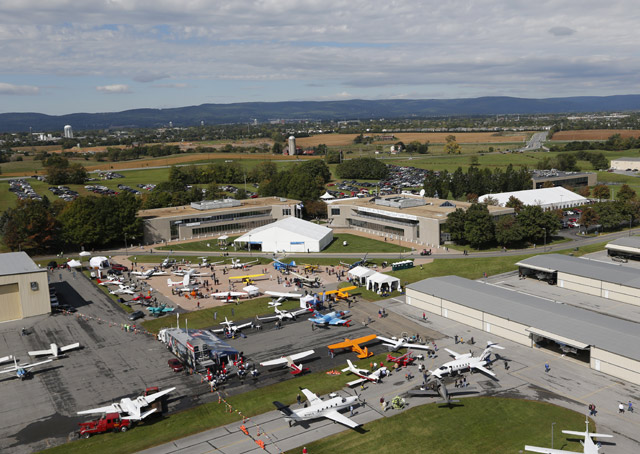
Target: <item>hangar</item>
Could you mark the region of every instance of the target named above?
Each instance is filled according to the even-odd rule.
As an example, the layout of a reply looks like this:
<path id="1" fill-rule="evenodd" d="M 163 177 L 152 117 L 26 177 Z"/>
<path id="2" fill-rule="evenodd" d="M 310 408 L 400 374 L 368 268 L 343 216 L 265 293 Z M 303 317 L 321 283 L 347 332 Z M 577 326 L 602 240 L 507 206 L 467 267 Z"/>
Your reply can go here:
<path id="1" fill-rule="evenodd" d="M 640 306 L 640 276 L 637 269 L 616 264 L 558 254 L 548 254 L 535 256 L 516 263 L 520 270 L 521 275 L 534 277 L 556 284 L 560 287 L 616 301 Z"/>
<path id="2" fill-rule="evenodd" d="M 407 304 L 435 314 L 530 347 L 546 348 L 557 352 L 568 353 L 589 364 L 591 368 L 640 385 L 640 327 L 638 323 L 555 302 L 550 300 L 455 276 L 445 276 L 427 279 L 408 285 L 406 295 Z"/>
<path id="3" fill-rule="evenodd" d="M 51 304 L 49 295 L 48 278 L 46 268 L 39 268 L 25 252 L 0 253 L 0 322 L 15 320 L 37 315 L 51 313 Z"/>
<path id="4" fill-rule="evenodd" d="M 614 240 L 605 245 L 605 249 L 607 250 L 607 254 L 611 257 L 618 257 L 636 259 L 640 259 L 640 236 L 632 236 L 628 237 L 625 237 Z"/>
<path id="5" fill-rule="evenodd" d="M 319 252 L 329 245 L 333 240 L 333 233 L 332 229 L 294 217 L 288 217 L 273 223 L 256 228 L 234 240 L 234 243 L 249 246 L 251 250 L 260 250 L 264 252 Z"/>

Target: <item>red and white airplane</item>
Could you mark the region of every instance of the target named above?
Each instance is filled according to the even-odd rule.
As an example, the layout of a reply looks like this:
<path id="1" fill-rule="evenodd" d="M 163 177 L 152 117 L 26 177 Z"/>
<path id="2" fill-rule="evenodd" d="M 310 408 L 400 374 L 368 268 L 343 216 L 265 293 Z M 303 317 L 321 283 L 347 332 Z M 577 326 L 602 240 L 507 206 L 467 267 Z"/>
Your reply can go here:
<path id="1" fill-rule="evenodd" d="M 250 295 L 246 292 L 235 292 L 232 291 L 228 292 L 224 292 L 212 293 L 211 296 L 217 299 L 223 299 L 230 300 L 233 298 L 245 298 L 249 296 Z"/>
<path id="2" fill-rule="evenodd" d="M 366 381 L 377 383 L 381 380 L 382 377 L 386 375 L 387 371 L 387 367 L 381 367 L 372 373 L 369 373 L 369 370 L 355 367 L 351 361 L 347 359 L 348 367 L 342 370 L 342 372 L 350 372 L 361 378 L 347 383 L 348 386 L 354 386 Z"/>
<path id="3" fill-rule="evenodd" d="M 111 285 L 122 285 L 124 281 L 123 279 L 118 279 L 110 278 L 106 280 L 102 280 L 98 278 L 97 277 L 96 282 L 100 285 L 104 285 L 102 286 Z"/>
<path id="4" fill-rule="evenodd" d="M 387 360 L 395 363 L 402 367 L 403 366 L 407 366 L 413 364 L 416 359 L 413 355 L 412 357 L 412 353 L 413 352 L 409 351 L 408 352 L 401 356 L 397 357 L 395 357 L 390 354 L 387 355 Z"/>
<path id="5" fill-rule="evenodd" d="M 433 350 L 430 346 L 426 345 L 410 343 L 406 337 L 401 337 L 400 339 L 388 338 L 377 335 L 378 339 L 382 340 L 384 345 L 388 347 L 390 351 L 396 351 L 402 348 L 409 348 L 427 350 Z"/>
<path id="6" fill-rule="evenodd" d="M 494 377 L 497 375 L 485 367 L 485 366 L 491 362 L 489 358 L 493 348 L 503 349 L 505 348 L 491 342 L 487 342 L 487 348 L 483 351 L 481 355 L 477 357 L 473 357 L 471 353 L 459 354 L 449 349 L 444 349 L 454 357 L 454 360 L 447 362 L 434 371 L 430 371 L 431 374 L 441 379 L 443 375 L 454 375 L 459 372 L 470 369 L 475 369 Z"/>
<path id="7" fill-rule="evenodd" d="M 131 420 L 141 420 L 145 418 L 156 411 L 156 407 L 143 413 L 140 411 L 161 397 L 175 390 L 175 386 L 147 396 L 142 395 L 134 399 L 128 398 L 128 397 L 121 399 L 119 403 L 114 403 L 104 407 L 100 407 L 88 410 L 77 412 L 78 415 L 88 414 L 119 413 L 121 417 Z"/>
<path id="8" fill-rule="evenodd" d="M 296 375 L 309 371 L 309 368 L 304 368 L 302 364 L 297 365 L 295 362 L 296 361 L 309 356 L 315 353 L 314 350 L 310 350 L 292 355 L 283 356 L 277 359 L 266 361 L 260 364 L 260 366 L 265 367 L 276 365 L 284 364 L 291 369 L 291 374 Z"/>

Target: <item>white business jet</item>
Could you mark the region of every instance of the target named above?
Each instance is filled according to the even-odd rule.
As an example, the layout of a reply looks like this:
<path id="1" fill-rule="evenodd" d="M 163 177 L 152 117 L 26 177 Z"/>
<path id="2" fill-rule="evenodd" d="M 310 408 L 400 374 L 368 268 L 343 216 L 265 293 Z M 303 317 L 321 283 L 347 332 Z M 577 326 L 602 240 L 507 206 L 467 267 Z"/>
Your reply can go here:
<path id="1" fill-rule="evenodd" d="M 485 367 L 490 362 L 489 358 L 493 348 L 505 349 L 493 342 L 487 342 L 487 347 L 479 357 L 473 357 L 471 353 L 459 354 L 449 349 L 444 349 L 449 352 L 455 359 L 444 364 L 434 371 L 430 371 L 431 375 L 441 378 L 445 375 L 454 375 L 459 372 L 469 369 L 475 369 L 494 377 L 497 375 Z"/>
<path id="2" fill-rule="evenodd" d="M 580 441 L 583 446 L 583 454 L 597 454 L 600 448 L 593 440 L 592 437 L 605 438 L 612 438 L 612 435 L 595 433 L 589 433 L 589 421 L 586 419 L 586 430 L 583 432 L 565 430 L 561 431 L 565 434 L 580 436 L 585 438 L 584 442 Z M 525 445 L 525 451 L 552 454 L 569 454 L 576 452 L 564 450 Z"/>
<path id="3" fill-rule="evenodd" d="M 164 271 L 157 270 L 153 268 L 143 272 L 137 271 L 132 271 L 131 273 L 132 275 L 137 277 L 140 279 L 148 279 L 153 276 L 160 276 L 167 275 L 168 273 Z"/>
<path id="4" fill-rule="evenodd" d="M 369 370 L 355 367 L 351 361 L 347 359 L 348 367 L 342 370 L 342 372 L 350 372 L 361 378 L 347 383 L 348 386 L 355 386 L 364 382 L 367 381 L 378 383 L 387 372 L 387 367 L 381 367 L 377 370 L 372 373 L 369 373 Z"/>
<path id="5" fill-rule="evenodd" d="M 116 412 L 120 414 L 121 418 L 125 418 L 131 420 L 141 420 L 145 418 L 156 411 L 156 407 L 143 413 L 140 411 L 161 397 L 175 390 L 175 386 L 147 396 L 142 395 L 134 399 L 128 398 L 128 397 L 121 399 L 119 403 L 114 403 L 106 406 L 78 412 L 79 415 L 90 414 L 112 413 Z"/>
<path id="6" fill-rule="evenodd" d="M 426 345 L 410 343 L 407 338 L 403 337 L 396 339 L 383 337 L 378 335 L 378 339 L 382 340 L 384 345 L 388 347 L 389 351 L 396 351 L 402 348 L 406 348 L 428 350 L 432 350 L 432 346 Z"/>
<path id="7" fill-rule="evenodd" d="M 339 410 L 349 409 L 353 405 L 359 400 L 358 395 L 346 397 L 336 396 L 324 401 L 308 389 L 302 389 L 301 391 L 306 397 L 309 403 L 307 407 L 294 410 L 283 404 L 277 401 L 273 402 L 276 407 L 282 414 L 290 426 L 296 423 L 303 423 L 310 420 L 321 418 L 327 418 L 351 428 L 356 428 L 362 425 L 350 419 L 339 412 Z"/>
<path id="8" fill-rule="evenodd" d="M 265 367 L 276 365 L 284 364 L 291 369 L 291 374 L 296 375 L 303 373 L 309 370 L 308 368 L 304 368 L 302 364 L 296 365 L 295 362 L 296 361 L 309 356 L 315 353 L 314 350 L 307 351 L 291 355 L 283 356 L 279 358 L 272 360 L 266 361 L 260 364 L 260 366 Z"/>
<path id="9" fill-rule="evenodd" d="M 32 351 L 28 352 L 29 355 L 34 357 L 46 355 L 49 355 L 55 358 L 59 357 L 61 353 L 64 353 L 71 350 L 80 348 L 80 343 L 76 343 L 68 345 L 62 347 L 58 347 L 56 343 L 51 343 L 49 350 L 44 350 Z"/>

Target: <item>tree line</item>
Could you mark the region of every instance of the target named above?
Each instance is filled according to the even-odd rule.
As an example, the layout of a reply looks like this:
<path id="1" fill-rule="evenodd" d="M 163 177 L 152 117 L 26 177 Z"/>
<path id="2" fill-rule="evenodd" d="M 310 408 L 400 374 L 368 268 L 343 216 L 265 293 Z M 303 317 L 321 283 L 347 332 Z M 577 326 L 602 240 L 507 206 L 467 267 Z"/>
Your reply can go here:
<path id="1" fill-rule="evenodd" d="M 605 141 L 574 141 L 563 144 L 554 144 L 550 146 L 550 151 L 568 151 L 591 150 L 598 150 L 617 151 L 640 148 L 640 137 L 627 137 L 623 138 L 620 134 L 613 134 Z"/>
<path id="2" fill-rule="evenodd" d="M 382 162 L 377 159 L 369 157 L 361 157 L 345 161 L 340 164 L 336 167 L 336 173 L 339 178 L 346 179 L 365 179 L 384 180 L 388 175 L 388 167 Z"/>

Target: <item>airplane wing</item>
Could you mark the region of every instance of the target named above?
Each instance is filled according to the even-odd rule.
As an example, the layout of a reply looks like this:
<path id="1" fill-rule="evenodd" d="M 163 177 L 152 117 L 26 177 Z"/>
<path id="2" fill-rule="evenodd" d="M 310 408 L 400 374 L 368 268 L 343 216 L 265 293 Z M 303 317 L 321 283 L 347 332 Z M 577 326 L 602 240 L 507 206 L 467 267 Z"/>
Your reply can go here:
<path id="1" fill-rule="evenodd" d="M 589 434 L 590 437 L 603 438 L 611 438 L 614 436 L 609 434 L 589 433 Z M 561 431 L 566 434 L 568 434 L 580 436 L 585 437 L 585 432 L 575 431 L 565 430 Z"/>
<path id="2" fill-rule="evenodd" d="M 525 451 L 535 452 L 539 453 L 548 454 L 571 454 L 571 453 L 575 454 L 575 452 L 574 451 L 570 451 L 555 449 L 540 447 L 526 445 L 525 447 Z"/>
<path id="3" fill-rule="evenodd" d="M 322 398 L 321 400 L 316 394 L 305 388 L 300 390 L 302 391 L 302 392 L 305 396 L 309 402 L 310 406 L 311 405 L 322 402 Z"/>
<path id="4" fill-rule="evenodd" d="M 264 294 L 271 296 L 277 297 L 294 298 L 300 298 L 304 295 L 300 294 L 294 293 L 288 293 L 269 291 L 265 291 Z"/>
<path id="5" fill-rule="evenodd" d="M 253 322 L 249 322 L 241 325 L 236 325 L 236 330 L 242 329 L 244 328 L 253 326 Z"/>
<path id="6" fill-rule="evenodd" d="M 306 309 L 301 309 L 291 312 L 290 312 L 293 316 L 297 316 L 302 314 L 310 312 L 309 309 L 305 308 Z"/>
<path id="7" fill-rule="evenodd" d="M 349 320 L 346 320 L 338 318 L 335 318 L 329 321 L 330 326 L 331 325 L 344 325 L 349 323 Z"/>
<path id="8" fill-rule="evenodd" d="M 175 387 L 172 387 L 147 396 L 141 396 L 138 398 L 140 401 L 144 400 L 144 401 L 147 405 L 164 396 L 168 394 L 176 389 Z"/>
<path id="9" fill-rule="evenodd" d="M 111 404 L 111 405 L 77 412 L 78 415 L 90 414 L 94 414 L 109 413 L 118 412 L 118 413 L 122 411 L 122 409 L 119 404 Z"/>
<path id="10" fill-rule="evenodd" d="M 347 386 L 355 386 L 363 382 L 367 381 L 367 379 L 363 378 L 358 378 L 358 379 L 351 381 L 347 383 Z"/>
<path id="11" fill-rule="evenodd" d="M 348 286 L 350 287 L 346 287 L 338 289 L 339 292 L 345 292 L 357 289 L 359 287 L 355 286 Z"/>
<path id="12" fill-rule="evenodd" d="M 219 328 L 221 329 L 214 329 L 210 330 L 211 332 L 216 333 L 222 333 L 226 330 L 223 328 Z"/>
<path id="13" fill-rule="evenodd" d="M 355 422 L 337 411 L 333 411 L 325 414 L 324 416 L 336 422 L 344 425 L 351 428 L 356 428 L 362 425 Z"/>
<path id="14" fill-rule="evenodd" d="M 261 368 L 262 367 L 273 366 L 273 365 L 286 364 L 288 361 L 287 357 L 282 357 L 275 359 L 271 360 L 260 363 Z"/>
<path id="15" fill-rule="evenodd" d="M 315 353 L 315 351 L 313 350 L 307 350 L 309 351 L 302 352 L 292 355 L 290 355 L 290 358 L 294 361 L 296 361 L 311 355 Z"/>
<path id="16" fill-rule="evenodd" d="M 46 350 L 32 351 L 27 352 L 29 356 L 36 356 L 53 355 L 53 351 L 50 349 Z"/>
<path id="17" fill-rule="evenodd" d="M 468 354 L 460 354 L 454 351 L 447 348 L 445 348 L 446 351 L 456 359 L 458 359 L 462 358 L 466 356 L 471 356 L 467 353 Z"/>
<path id="18" fill-rule="evenodd" d="M 277 316 L 272 316 L 262 317 L 262 318 L 257 316 L 256 318 L 261 321 L 271 321 L 275 320 L 280 319 L 280 317 L 276 315 Z"/>
<path id="19" fill-rule="evenodd" d="M 327 348 L 331 350 L 345 348 L 349 348 L 351 347 L 356 343 L 352 340 L 345 340 L 345 341 L 334 344 L 327 346 Z"/>
<path id="20" fill-rule="evenodd" d="M 480 365 L 473 365 L 473 364 L 470 366 L 484 373 L 495 377 L 497 375 L 491 371 Z"/>
<path id="21" fill-rule="evenodd" d="M 430 350 L 432 349 L 430 346 L 426 345 L 409 343 L 405 343 L 401 345 L 404 348 L 409 348 L 426 350 Z"/>

